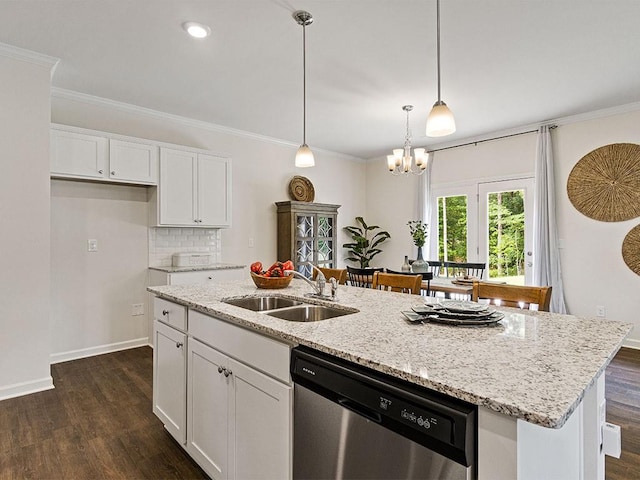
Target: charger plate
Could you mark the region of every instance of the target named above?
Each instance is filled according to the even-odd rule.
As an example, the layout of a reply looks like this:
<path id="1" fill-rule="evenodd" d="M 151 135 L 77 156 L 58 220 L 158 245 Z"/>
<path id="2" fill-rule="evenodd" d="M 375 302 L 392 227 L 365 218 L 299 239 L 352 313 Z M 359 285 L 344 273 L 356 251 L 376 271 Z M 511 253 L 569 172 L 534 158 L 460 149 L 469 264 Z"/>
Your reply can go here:
<path id="1" fill-rule="evenodd" d="M 313 185 L 309 179 L 305 177 L 301 176 L 294 176 L 289 183 L 289 194 L 292 199 L 298 201 L 313 202 L 315 195 L 315 191 Z"/>

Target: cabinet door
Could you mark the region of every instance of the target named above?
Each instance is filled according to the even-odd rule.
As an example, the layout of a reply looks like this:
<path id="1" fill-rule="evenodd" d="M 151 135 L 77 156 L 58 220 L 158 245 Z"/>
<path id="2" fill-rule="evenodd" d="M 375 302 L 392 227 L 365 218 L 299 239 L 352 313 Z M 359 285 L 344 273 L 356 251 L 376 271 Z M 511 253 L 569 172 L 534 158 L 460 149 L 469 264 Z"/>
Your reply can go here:
<path id="1" fill-rule="evenodd" d="M 160 179 L 158 191 L 160 205 L 159 220 L 160 225 L 177 225 L 190 226 L 199 225 L 196 221 L 196 194 L 195 190 L 197 153 L 161 148 L 160 155 Z"/>
<path id="2" fill-rule="evenodd" d="M 51 142 L 50 167 L 52 175 L 58 174 L 64 176 L 92 178 L 106 178 L 106 167 L 108 147 L 107 138 L 77 133 L 55 130 L 51 130 L 50 138 Z"/>
<path id="3" fill-rule="evenodd" d="M 231 424 L 230 429 L 231 459 L 230 469 L 235 479 L 284 479 L 291 478 L 292 451 L 292 388 L 277 381 L 245 365 L 230 359 L 228 368 L 232 371 L 234 393 L 230 411 Z"/>
<path id="4" fill-rule="evenodd" d="M 218 480 L 230 478 L 228 470 L 228 434 L 229 402 L 231 375 L 226 376 L 220 370 L 228 365 L 228 357 L 192 338 L 189 345 L 188 388 L 188 406 L 187 410 L 188 424 L 188 434 L 187 451 L 196 461 L 213 479 Z"/>
<path id="5" fill-rule="evenodd" d="M 316 243 L 314 264 L 328 268 L 333 268 L 335 256 L 335 224 L 336 216 L 332 215 L 318 214 L 316 217 Z"/>
<path id="6" fill-rule="evenodd" d="M 109 156 L 110 160 L 109 167 L 109 177 L 112 179 L 140 183 L 153 184 L 157 184 L 158 168 L 158 147 L 153 145 L 111 139 L 110 142 Z"/>
<path id="7" fill-rule="evenodd" d="M 163 423 L 168 432 L 180 443 L 184 445 L 186 441 L 186 361 L 185 355 L 186 335 L 156 320 L 154 324 L 154 370 L 153 393 L 153 411 Z"/>
<path id="8" fill-rule="evenodd" d="M 295 235 L 294 239 L 295 243 L 294 258 L 294 262 L 297 266 L 297 271 L 309 278 L 312 276 L 312 268 L 308 265 L 301 265 L 301 263 L 310 262 L 315 264 L 315 246 L 316 224 L 316 216 L 312 214 L 295 213 L 294 217 L 295 219 Z"/>
<path id="9" fill-rule="evenodd" d="M 197 181 L 198 203 L 197 218 L 200 226 L 224 227 L 231 227 L 231 167 L 229 159 L 207 155 L 199 154 L 198 159 Z"/>

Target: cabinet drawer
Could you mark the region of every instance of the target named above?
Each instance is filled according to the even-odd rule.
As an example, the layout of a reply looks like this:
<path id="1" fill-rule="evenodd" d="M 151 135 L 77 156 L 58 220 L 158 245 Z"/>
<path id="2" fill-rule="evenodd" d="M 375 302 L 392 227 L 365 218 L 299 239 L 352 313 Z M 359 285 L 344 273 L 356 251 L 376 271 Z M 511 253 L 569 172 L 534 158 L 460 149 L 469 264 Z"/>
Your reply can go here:
<path id="1" fill-rule="evenodd" d="M 243 269 L 220 269 L 218 270 L 208 270 L 187 272 L 171 273 L 170 276 L 169 284 L 174 285 L 197 284 L 203 284 L 207 283 L 231 280 L 243 280 Z"/>
<path id="2" fill-rule="evenodd" d="M 193 337 L 242 362 L 279 380 L 288 384 L 290 383 L 289 368 L 290 347 L 286 344 L 260 334 L 201 313 L 193 310 L 189 310 L 189 334 Z"/>
<path id="3" fill-rule="evenodd" d="M 181 305 L 156 297 L 154 299 L 154 318 L 164 323 L 184 331 L 187 329 L 187 308 Z"/>

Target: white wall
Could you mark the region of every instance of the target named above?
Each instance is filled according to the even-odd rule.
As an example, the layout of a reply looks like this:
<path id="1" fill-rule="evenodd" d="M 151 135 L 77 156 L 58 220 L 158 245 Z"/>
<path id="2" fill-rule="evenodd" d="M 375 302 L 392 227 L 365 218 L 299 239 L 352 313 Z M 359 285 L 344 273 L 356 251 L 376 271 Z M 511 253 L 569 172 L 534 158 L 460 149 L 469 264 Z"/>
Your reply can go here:
<path id="1" fill-rule="evenodd" d="M 110 350 L 148 344 L 147 316 L 132 316 L 132 305 L 142 303 L 148 311 L 146 287 L 148 258 L 148 216 L 147 187 L 126 186 L 62 180 L 51 180 L 51 362 L 64 361 Z M 88 252 L 87 239 L 97 239 L 98 252 Z"/>
<path id="2" fill-rule="evenodd" d="M 338 228 L 353 223 L 355 217 L 365 212 L 365 163 L 339 154 L 315 150 L 316 167 L 308 169 L 296 169 L 293 162 L 297 145 L 284 144 L 246 135 L 238 135 L 211 128 L 197 122 L 183 122 L 169 116 L 164 117 L 142 113 L 122 105 L 96 102 L 88 98 L 70 98 L 66 95 L 53 95 L 52 102 L 52 122 L 110 132 L 205 149 L 233 159 L 232 209 L 233 227 L 222 231 L 221 262 L 249 264 L 257 259 L 267 264 L 276 258 L 276 213 L 275 202 L 289 199 L 287 191 L 288 182 L 295 175 L 307 176 L 314 185 L 316 202 L 342 205 L 338 215 Z M 340 231 L 340 245 L 350 239 Z M 255 239 L 255 248 L 248 248 L 249 237 Z M 344 256 L 341 251 L 339 264 Z"/>
<path id="3" fill-rule="evenodd" d="M 139 317 L 131 317 L 131 304 L 144 302 L 138 297 L 146 285 L 147 250 L 148 246 L 145 211 L 148 207 L 142 197 L 143 188 L 60 181 L 55 183 L 52 195 L 52 253 L 53 283 L 52 320 L 55 330 L 52 346 L 54 360 L 99 350 L 101 346 L 122 342 L 135 342 L 143 334 Z M 363 214 L 365 209 L 365 163 L 337 154 L 315 150 L 316 168 L 297 170 L 294 166 L 296 146 L 244 135 L 226 133 L 201 123 L 139 110 L 132 107 L 85 97 L 53 94 L 51 117 L 52 122 L 210 150 L 219 155 L 232 157 L 232 228 L 221 230 L 219 262 L 248 265 L 257 260 L 270 265 L 276 258 L 276 201 L 288 200 L 287 184 L 294 175 L 307 176 L 315 186 L 315 202 L 339 204 L 338 228 L 352 223 L 355 216 Z M 95 254 L 87 253 L 86 244 L 88 238 L 99 239 L 99 251 Z M 341 231 L 339 245 L 349 240 Z M 249 248 L 249 238 L 254 238 L 255 247 Z M 340 247 L 338 263 L 342 264 L 343 253 Z"/>
<path id="4" fill-rule="evenodd" d="M 622 241 L 631 228 L 640 223 L 640 219 L 615 223 L 599 222 L 585 217 L 571 205 L 566 192 L 566 183 L 571 169 L 585 154 L 603 145 L 620 142 L 640 143 L 640 111 L 559 126 L 552 134 L 556 168 L 557 216 L 562 247 L 561 256 L 566 302 L 571 313 L 581 316 L 595 316 L 596 305 L 605 305 L 607 318 L 634 323 L 636 327 L 625 344 L 640 349 L 640 318 L 636 315 L 640 308 L 640 278 L 625 265 L 621 253 Z M 433 185 L 437 186 L 472 180 L 533 174 L 535 161 L 536 134 L 526 135 L 437 152 L 433 166 Z M 404 255 L 414 251 L 405 222 L 417 215 L 417 179 L 394 177 L 388 173 L 384 159 L 375 159 L 369 163 L 367 170 L 367 214 L 389 230 L 392 236 L 378 262 L 381 265 L 400 265 Z M 387 192 L 384 197 L 374 192 Z"/>
<path id="5" fill-rule="evenodd" d="M 6 51 L 0 50 L 0 163 L 2 167 L 0 178 L 0 223 L 2 230 L 1 240 L 0 299 L 2 310 L 0 321 L 0 399 L 52 387 L 49 363 L 49 275 L 50 269 L 49 236 L 49 145 L 50 87 L 51 63 L 19 58 L 21 54 L 5 56 Z"/>

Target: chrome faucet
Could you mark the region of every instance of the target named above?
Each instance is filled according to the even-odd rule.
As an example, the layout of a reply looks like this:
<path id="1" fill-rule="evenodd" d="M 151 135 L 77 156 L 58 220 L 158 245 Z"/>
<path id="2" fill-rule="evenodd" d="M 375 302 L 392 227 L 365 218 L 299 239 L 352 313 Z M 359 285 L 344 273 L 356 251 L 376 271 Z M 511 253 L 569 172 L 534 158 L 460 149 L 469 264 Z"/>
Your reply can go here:
<path id="1" fill-rule="evenodd" d="M 322 271 L 316 266 L 309 262 L 301 262 L 300 265 L 308 265 L 313 269 L 317 271 L 317 274 L 315 283 L 302 274 L 297 271 L 293 270 L 287 270 L 283 273 L 290 273 L 300 278 L 309 284 L 315 291 L 309 295 L 324 298 L 328 298 L 324 294 L 324 290 L 326 283 L 326 278 Z M 335 293 L 337 290 L 337 284 L 335 284 L 335 279 L 331 278 L 331 293 L 332 291 L 331 299 L 335 300 Z"/>

